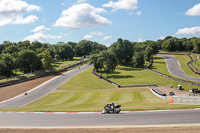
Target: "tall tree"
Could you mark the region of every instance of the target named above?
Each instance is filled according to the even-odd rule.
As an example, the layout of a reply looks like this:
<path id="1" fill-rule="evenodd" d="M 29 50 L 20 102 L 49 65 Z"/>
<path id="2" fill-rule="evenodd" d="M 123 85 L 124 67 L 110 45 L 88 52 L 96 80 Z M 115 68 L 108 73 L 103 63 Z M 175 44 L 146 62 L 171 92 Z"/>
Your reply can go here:
<path id="1" fill-rule="evenodd" d="M 118 59 L 120 64 L 126 65 L 130 63 L 132 60 L 134 53 L 134 49 L 133 45 L 130 41 L 126 40 L 122 40 L 120 37 L 117 42 L 113 43 L 109 48 L 112 52 L 116 54 L 117 58 Z"/>
<path id="2" fill-rule="evenodd" d="M 134 67 L 139 68 L 145 67 L 144 66 L 144 62 L 145 64 L 144 57 L 144 53 L 142 52 L 138 52 L 136 53 L 135 54 L 133 62 L 134 66 Z"/>
<path id="3" fill-rule="evenodd" d="M 52 65 L 53 59 L 49 52 L 45 51 L 41 53 L 40 52 L 39 56 L 41 60 L 43 69 L 46 70 L 51 71 L 51 70 L 53 66 Z"/>
<path id="4" fill-rule="evenodd" d="M 18 58 L 19 66 L 20 70 L 24 72 L 25 73 L 34 72 L 32 71 L 36 70 L 37 61 L 37 57 L 34 51 L 32 50 L 23 50 L 19 52 L 19 58 L 18 56 L 19 60 Z"/>

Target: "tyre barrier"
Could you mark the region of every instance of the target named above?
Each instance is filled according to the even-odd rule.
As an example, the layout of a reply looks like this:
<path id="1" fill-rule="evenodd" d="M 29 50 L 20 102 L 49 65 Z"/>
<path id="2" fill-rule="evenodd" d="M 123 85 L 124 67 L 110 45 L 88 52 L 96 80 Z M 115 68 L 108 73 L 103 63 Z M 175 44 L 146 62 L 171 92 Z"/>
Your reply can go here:
<path id="1" fill-rule="evenodd" d="M 54 74 L 60 74 L 61 72 L 65 72 L 66 70 L 70 70 L 79 66 L 88 62 L 89 61 L 83 61 L 85 62 L 80 62 L 67 67 L 57 71 L 52 72 L 48 72 L 42 75 L 38 76 L 34 76 L 24 79 L 14 80 L 2 83 L 0 83 L 0 88 L 16 84 L 21 83 L 32 80 L 39 78 L 48 76 Z"/>
<path id="2" fill-rule="evenodd" d="M 123 88 L 134 87 L 144 87 L 153 86 L 157 86 L 157 84 L 148 84 L 134 85 L 120 85 L 102 76 L 98 75 L 98 73 L 93 69 L 92 73 L 96 76 L 108 82 L 109 83 L 110 83 L 115 86 L 119 88 Z"/>
<path id="3" fill-rule="evenodd" d="M 161 96 L 166 96 L 166 93 L 164 93 L 159 90 L 155 88 L 151 88 L 152 90 L 153 91 Z"/>

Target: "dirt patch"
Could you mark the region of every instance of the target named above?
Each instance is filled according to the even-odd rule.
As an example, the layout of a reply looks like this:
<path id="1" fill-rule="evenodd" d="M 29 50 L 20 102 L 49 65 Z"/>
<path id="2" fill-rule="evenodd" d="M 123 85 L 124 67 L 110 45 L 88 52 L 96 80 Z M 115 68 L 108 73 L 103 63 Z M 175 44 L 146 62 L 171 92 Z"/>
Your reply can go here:
<path id="1" fill-rule="evenodd" d="M 199 133 L 200 129 L 200 127 L 194 126 L 188 127 L 184 127 L 184 126 L 182 127 L 148 127 L 130 128 L 73 128 L 55 129 L 8 129 L 10 128 L 4 129 L 0 129 L 0 133 L 189 133 Z"/>
<path id="2" fill-rule="evenodd" d="M 0 101 L 3 101 L 16 96 L 24 93 L 27 91 L 28 91 L 36 87 L 46 81 L 58 75 L 51 75 L 49 76 L 43 77 L 32 80 L 25 82 L 9 86 L 1 88 L 0 89 Z"/>
<path id="3" fill-rule="evenodd" d="M 179 90 L 176 88 L 172 88 L 164 86 L 160 86 L 155 88 L 157 88 L 157 89 L 164 93 L 166 93 L 167 96 L 169 96 L 169 92 L 174 92 L 176 96 L 177 95 L 187 95 L 191 93 L 183 90 Z"/>

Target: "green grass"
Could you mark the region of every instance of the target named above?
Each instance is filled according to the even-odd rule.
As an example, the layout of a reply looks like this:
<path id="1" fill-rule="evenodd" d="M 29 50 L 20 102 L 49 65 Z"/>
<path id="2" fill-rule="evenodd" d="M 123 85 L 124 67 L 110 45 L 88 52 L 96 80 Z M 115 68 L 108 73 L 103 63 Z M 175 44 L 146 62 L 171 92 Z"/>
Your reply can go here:
<path id="1" fill-rule="evenodd" d="M 101 89 L 116 88 L 116 87 L 104 81 L 93 75 L 92 74 L 92 69 L 94 68 L 91 68 L 74 77 L 70 80 L 60 87 L 58 88 L 61 90 L 84 90 L 97 89 Z"/>
<path id="2" fill-rule="evenodd" d="M 193 73 L 187 65 L 187 64 L 190 60 L 190 58 L 188 56 L 184 55 L 174 55 L 178 60 L 184 72 L 189 75 L 200 78 L 200 75 L 196 74 Z"/>
<path id="3" fill-rule="evenodd" d="M 114 73 L 108 75 L 108 76 L 105 74 L 103 74 L 103 76 L 108 78 L 108 79 L 113 81 L 121 85 L 126 85 L 143 84 L 155 84 L 163 86 L 172 85 L 177 88 L 177 87 L 180 83 L 186 91 L 187 91 L 193 88 L 198 88 L 200 87 L 196 86 L 179 82 L 173 81 L 168 79 L 164 77 L 154 73 L 147 70 L 146 70 L 139 68 L 133 68 L 121 66 L 118 66 L 120 67 L 116 69 Z M 165 68 L 160 68 L 162 65 L 159 67 L 159 65 L 158 64 L 157 66 L 159 69 L 163 69 Z M 154 66 L 155 65 L 157 63 L 154 63 Z M 156 67 L 154 68 L 155 69 Z"/>
<path id="4" fill-rule="evenodd" d="M 122 110 L 162 110 L 169 109 L 192 108 L 199 108 L 200 105 L 187 105 L 169 104 L 168 100 L 164 100 L 159 98 L 154 95 L 146 88 L 118 88 L 91 74 L 92 72 L 92 68 L 85 71 L 74 77 L 59 88 L 54 92 L 30 104 L 20 108 L 10 109 L 0 109 L 3 111 L 52 111 L 54 112 L 59 111 L 63 112 L 68 111 L 101 111 L 106 104 L 114 102 L 122 105 Z M 180 83 L 186 91 L 192 88 L 196 88 L 198 87 L 173 81 L 167 79 L 154 73 L 147 70 L 127 67 L 119 66 L 113 74 L 109 74 L 108 78 L 113 81 L 122 85 L 139 84 L 149 84 L 156 83 L 159 85 L 172 85 L 176 87 Z M 166 71 L 166 67 L 163 62 L 163 59 L 158 58 L 154 64 L 155 69 L 157 68 L 161 71 Z M 103 75 L 106 76 L 106 74 Z"/>
<path id="5" fill-rule="evenodd" d="M 12 110 L 15 111 L 57 111 L 61 112 L 68 111 L 101 111 L 106 104 L 109 103 L 115 102 L 122 105 L 122 110 L 151 110 L 170 109 L 185 108 L 189 108 L 200 107 L 200 106 L 194 105 L 183 105 L 169 104 L 168 100 L 163 100 L 157 97 L 151 93 L 148 89 L 142 88 L 128 88 L 130 89 L 100 90 L 91 91 L 77 92 L 72 91 L 70 92 L 56 92 L 52 93 L 45 97 L 33 103 L 21 108 L 15 109 Z"/>

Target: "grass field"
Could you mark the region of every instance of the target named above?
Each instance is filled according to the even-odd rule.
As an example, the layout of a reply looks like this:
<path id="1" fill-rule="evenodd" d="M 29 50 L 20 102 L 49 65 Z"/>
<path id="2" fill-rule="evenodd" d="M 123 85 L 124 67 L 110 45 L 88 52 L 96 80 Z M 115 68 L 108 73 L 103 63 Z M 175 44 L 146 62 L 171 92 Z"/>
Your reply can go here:
<path id="1" fill-rule="evenodd" d="M 162 76 L 156 74 L 147 70 L 146 70 L 139 68 L 133 68 L 121 66 L 118 66 L 120 67 L 116 69 L 116 71 L 108 76 L 105 74 L 102 75 L 105 77 L 106 77 L 111 80 L 121 85 L 126 85 L 143 84 L 155 84 L 164 86 L 171 85 L 172 85 L 177 88 L 177 87 L 180 83 L 186 91 L 187 89 L 187 91 L 193 88 L 198 88 L 198 86 L 196 86 L 188 84 L 178 82 L 170 80 Z M 154 63 L 155 66 L 154 69 L 158 68 L 158 69 L 163 71 L 167 68 L 163 68 L 167 66 L 165 66 L 161 63 L 157 64 L 158 63 Z M 158 60 L 160 60 L 159 57 Z"/>
<path id="2" fill-rule="evenodd" d="M 199 108 L 200 105 L 185 105 L 169 104 L 168 100 L 163 100 L 159 98 L 154 95 L 146 88 L 117 88 L 114 86 L 91 74 L 93 69 L 89 69 L 74 77 L 59 88 L 54 92 L 37 101 L 30 104 L 24 107 L 15 109 L 7 109 L 3 110 L 22 111 L 63 111 L 96 111 L 101 111 L 106 104 L 114 102 L 122 105 L 122 110 L 157 110 L 168 109 L 191 108 Z M 133 84 L 143 84 L 156 83 L 160 85 L 166 85 L 170 84 L 176 86 L 181 83 L 170 81 L 163 77 L 146 70 L 142 69 L 138 69 L 120 66 L 113 74 L 109 74 L 108 78 L 116 82 L 124 85 Z M 184 88 L 191 89 L 192 85 L 182 84 Z"/>
<path id="3" fill-rule="evenodd" d="M 185 108 L 189 108 L 200 107 L 200 106 L 188 105 L 179 105 L 171 104 L 166 100 L 159 99 L 159 98 L 154 95 L 146 88 L 129 88 L 127 89 L 113 89 L 86 91 L 64 91 L 51 93 L 51 94 L 37 101 L 22 108 L 16 109 L 14 110 L 21 111 L 54 111 L 52 112 L 59 111 L 61 112 L 66 111 L 101 111 L 106 104 L 114 102 L 122 105 L 122 110 L 151 110 L 170 109 Z"/>

